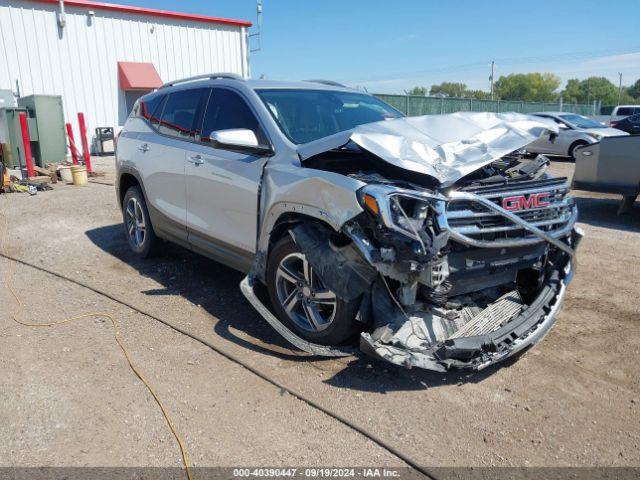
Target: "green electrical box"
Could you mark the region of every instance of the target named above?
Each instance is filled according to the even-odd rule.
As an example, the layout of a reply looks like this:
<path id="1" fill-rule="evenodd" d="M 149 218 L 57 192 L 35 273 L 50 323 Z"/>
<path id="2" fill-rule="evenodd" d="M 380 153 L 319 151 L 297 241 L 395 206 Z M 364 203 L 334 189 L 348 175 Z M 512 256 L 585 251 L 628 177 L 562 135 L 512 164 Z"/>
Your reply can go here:
<path id="1" fill-rule="evenodd" d="M 33 159 L 39 166 L 44 167 L 46 163 L 61 163 L 66 161 L 66 134 L 61 96 L 45 95 L 31 95 L 18 99 L 18 106 L 27 109 L 30 123 L 35 121 L 36 125 L 35 137 L 31 135 Z M 31 124 L 28 130 L 32 131 Z"/>
<path id="2" fill-rule="evenodd" d="M 0 108 L 0 144 L 2 151 L 2 161 L 7 167 L 16 168 L 25 167 L 26 163 L 19 117 L 20 112 L 27 112 L 26 108 L 9 107 L 4 108 Z M 34 123 L 28 122 L 30 134 L 37 134 L 37 130 Z"/>

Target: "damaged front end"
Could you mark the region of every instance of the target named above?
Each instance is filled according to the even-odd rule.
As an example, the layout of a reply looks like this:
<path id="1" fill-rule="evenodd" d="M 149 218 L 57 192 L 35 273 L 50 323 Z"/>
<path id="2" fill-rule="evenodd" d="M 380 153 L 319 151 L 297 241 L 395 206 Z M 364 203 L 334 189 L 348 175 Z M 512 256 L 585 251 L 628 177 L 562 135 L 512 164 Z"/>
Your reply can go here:
<path id="1" fill-rule="evenodd" d="M 576 267 L 575 250 L 583 234 L 576 228 L 577 210 L 565 178 L 551 178 L 546 172 L 548 161 L 543 155 L 533 159 L 510 153 L 540 135 L 543 128 L 538 125 L 539 132 L 501 124 L 502 133 L 496 136 L 493 126 L 474 125 L 469 139 L 442 144 L 430 151 L 424 147 L 432 138 L 417 146 L 415 138 L 390 154 L 391 142 L 380 137 L 399 125 L 378 127 L 367 125 L 368 133 L 379 127 L 383 133 L 348 137 L 349 143 L 329 151 L 311 146 L 305 167 L 336 172 L 358 181 L 362 186 L 355 192 L 362 211 L 332 230 L 312 221 L 297 222 L 289 232 L 325 285 L 344 301 L 360 301 L 357 317 L 364 327 L 360 337 L 360 350 L 397 365 L 443 371 L 453 368 L 481 369 L 516 353 L 542 339 L 552 326 Z M 291 342 L 308 351 L 333 355 L 348 353 L 348 349 L 333 348 L 301 343 L 290 331 L 282 332 Z M 399 157 L 420 160 L 419 155 L 441 159 L 424 163 L 424 168 L 411 174 Z M 254 304 L 246 281 L 242 289 Z M 261 312 L 277 329 L 276 319 Z"/>
<path id="2" fill-rule="evenodd" d="M 372 260 L 371 265 L 382 274 L 374 285 L 371 298 L 374 323 L 374 331 L 361 334 L 361 349 L 396 364 L 439 370 L 457 367 L 480 369 L 505 358 L 540 340 L 552 326 L 575 267 L 574 252 L 581 235 L 574 227 L 577 211 L 568 193 L 566 179 L 539 179 L 485 186 L 466 186 L 438 197 L 428 194 L 417 200 L 415 193 L 407 194 L 364 187 L 362 196 L 372 195 L 376 202 L 368 201 L 375 211 L 368 218 L 364 215 L 345 227 L 347 232 Z M 527 209 L 512 211 L 504 209 L 519 199 L 529 202 L 538 196 L 541 201 Z M 399 254 L 398 236 L 413 239 Z"/>
<path id="3" fill-rule="evenodd" d="M 574 250 L 582 235 L 574 227 L 577 211 L 569 196 L 566 179 L 547 179 L 476 188 L 465 188 L 440 195 L 401 189 L 381 184 L 371 184 L 358 192 L 366 212 L 344 225 L 342 233 L 352 241 L 336 244 L 331 233 L 315 224 L 303 224 L 293 229 L 294 238 L 327 286 L 347 301 L 362 296 L 361 318 L 370 328 L 361 335 L 361 350 L 398 365 L 443 371 L 453 367 L 480 369 L 505 358 L 540 340 L 553 325 L 567 286 L 575 269 Z M 535 208 L 514 212 L 500 206 L 516 198 L 528 199 L 537 194 L 541 200 Z"/>

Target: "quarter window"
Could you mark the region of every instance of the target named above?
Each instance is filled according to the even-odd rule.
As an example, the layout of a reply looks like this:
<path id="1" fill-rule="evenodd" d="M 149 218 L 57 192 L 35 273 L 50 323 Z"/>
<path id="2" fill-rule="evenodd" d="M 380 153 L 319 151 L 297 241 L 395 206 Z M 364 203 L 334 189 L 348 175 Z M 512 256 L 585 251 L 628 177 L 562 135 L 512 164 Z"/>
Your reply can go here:
<path id="1" fill-rule="evenodd" d="M 159 117 L 162 112 L 162 105 L 166 96 L 164 95 L 157 95 L 150 98 L 145 97 L 138 102 L 137 110 L 134 108 L 134 114 L 138 116 L 146 119 L 153 124 L 159 124 Z"/>
<path id="2" fill-rule="evenodd" d="M 160 133 L 183 139 L 193 139 L 197 132 L 193 129 L 194 121 L 198 116 L 198 111 L 207 95 L 209 90 L 204 88 L 196 89 L 182 90 L 169 94 L 168 98 L 165 104 L 158 129 Z"/>
<path id="3" fill-rule="evenodd" d="M 225 89 L 214 89 L 210 97 L 204 116 L 202 130 L 202 142 L 210 142 L 210 134 L 215 131 L 233 129 L 248 129 L 254 132 L 260 144 L 268 144 L 266 136 L 262 130 L 256 117 L 242 97 L 233 91 Z"/>

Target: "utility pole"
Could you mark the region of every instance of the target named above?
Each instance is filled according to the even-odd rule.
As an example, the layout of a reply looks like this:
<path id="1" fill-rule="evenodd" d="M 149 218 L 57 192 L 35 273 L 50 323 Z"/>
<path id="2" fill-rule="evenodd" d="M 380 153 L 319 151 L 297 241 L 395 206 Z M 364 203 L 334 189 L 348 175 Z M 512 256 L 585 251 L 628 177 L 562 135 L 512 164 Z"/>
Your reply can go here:
<path id="1" fill-rule="evenodd" d="M 490 84 L 491 100 L 494 100 L 494 71 L 495 61 L 492 60 L 491 63 L 491 71 L 489 81 L 490 79 Z"/>
<path id="2" fill-rule="evenodd" d="M 262 19 L 262 14 L 263 10 L 262 5 L 262 0 L 257 0 L 257 27 L 255 32 L 248 35 L 249 38 L 256 37 L 257 42 L 257 46 L 249 51 L 252 53 L 261 51 L 261 41 Z"/>
<path id="3" fill-rule="evenodd" d="M 621 101 L 622 85 L 622 73 L 620 72 L 618 73 L 619 77 L 619 89 L 618 100 L 618 104 L 619 106 Z"/>

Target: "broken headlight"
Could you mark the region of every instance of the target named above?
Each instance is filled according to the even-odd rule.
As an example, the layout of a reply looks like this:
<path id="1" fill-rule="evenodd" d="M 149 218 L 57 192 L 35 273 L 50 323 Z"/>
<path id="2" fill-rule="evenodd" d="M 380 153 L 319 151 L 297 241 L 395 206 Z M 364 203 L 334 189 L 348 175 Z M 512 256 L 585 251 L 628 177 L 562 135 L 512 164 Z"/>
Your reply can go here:
<path id="1" fill-rule="evenodd" d="M 364 209 L 375 215 L 385 227 L 399 232 L 420 242 L 419 232 L 425 228 L 430 213 L 433 209 L 438 213 L 443 201 L 440 197 L 426 193 L 392 187 L 387 185 L 373 184 L 361 188 L 358 192 L 358 199 Z"/>

